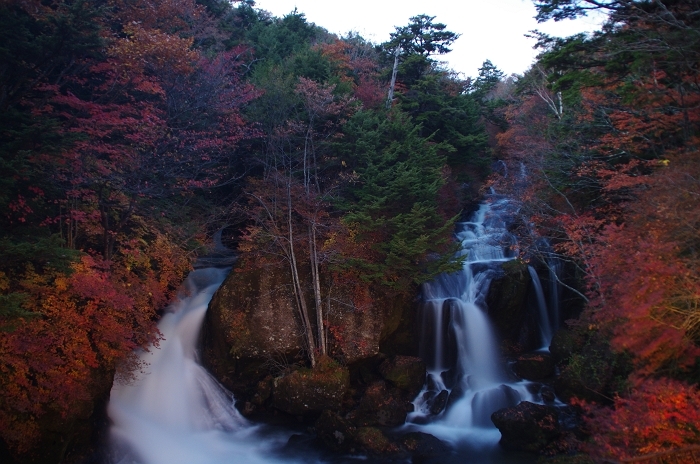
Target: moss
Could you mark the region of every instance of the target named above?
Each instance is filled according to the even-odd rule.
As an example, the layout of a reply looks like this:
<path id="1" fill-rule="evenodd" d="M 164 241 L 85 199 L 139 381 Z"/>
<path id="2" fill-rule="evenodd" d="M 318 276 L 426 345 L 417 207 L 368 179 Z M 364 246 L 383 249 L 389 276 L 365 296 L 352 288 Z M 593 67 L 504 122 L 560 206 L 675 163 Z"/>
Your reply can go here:
<path id="1" fill-rule="evenodd" d="M 387 454 L 399 452 L 398 446 L 391 442 L 382 432 L 382 431 L 374 427 L 363 427 L 358 429 L 356 437 L 357 442 L 367 451 L 374 454 Z"/>

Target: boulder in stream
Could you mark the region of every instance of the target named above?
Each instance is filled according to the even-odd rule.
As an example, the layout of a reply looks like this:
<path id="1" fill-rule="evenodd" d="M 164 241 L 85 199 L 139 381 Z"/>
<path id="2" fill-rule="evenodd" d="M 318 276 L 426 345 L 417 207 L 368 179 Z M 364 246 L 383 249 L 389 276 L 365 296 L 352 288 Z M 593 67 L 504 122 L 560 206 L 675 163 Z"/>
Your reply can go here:
<path id="1" fill-rule="evenodd" d="M 303 368 L 294 371 L 282 377 L 275 380 L 272 395 L 272 404 L 277 409 L 296 416 L 302 416 L 312 413 L 318 413 L 324 410 L 339 410 L 349 386 L 349 372 L 347 368 L 339 365 L 328 358 L 322 358 L 314 369 Z"/>
<path id="2" fill-rule="evenodd" d="M 494 412 L 491 416 L 492 421 L 501 433 L 502 437 L 500 441 L 501 446 L 509 450 L 519 451 L 540 452 L 544 451 L 549 445 L 560 437 L 562 433 L 562 428 L 559 422 L 559 412 L 557 408 L 524 401 L 513 407 L 504 408 Z"/>

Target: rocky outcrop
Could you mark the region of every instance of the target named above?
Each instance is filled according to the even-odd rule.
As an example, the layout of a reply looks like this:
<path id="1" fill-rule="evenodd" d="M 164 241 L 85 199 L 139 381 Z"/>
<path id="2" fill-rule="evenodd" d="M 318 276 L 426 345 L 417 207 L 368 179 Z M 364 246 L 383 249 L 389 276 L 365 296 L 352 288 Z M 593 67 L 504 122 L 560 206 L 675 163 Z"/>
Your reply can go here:
<path id="1" fill-rule="evenodd" d="M 302 416 L 311 413 L 319 413 L 325 410 L 339 410 L 349 386 L 349 373 L 347 368 L 339 365 L 328 358 L 320 359 L 318 366 L 314 369 L 299 369 L 275 380 L 272 395 L 272 406 L 291 415 Z"/>
<path id="2" fill-rule="evenodd" d="M 213 374 L 242 401 L 248 404 L 245 411 L 260 410 L 270 407 L 269 379 L 304 364 L 303 343 L 290 280 L 286 269 L 273 267 L 268 269 L 233 270 L 211 300 L 203 331 L 203 361 Z M 394 294 L 365 295 L 370 303 L 357 307 L 352 293 L 359 290 L 335 283 L 330 299 L 324 298 L 324 317 L 326 321 L 329 355 L 338 362 L 350 367 L 378 356 L 383 348 L 389 348 L 389 354 L 416 354 L 418 339 L 414 336 L 413 303 L 411 298 Z M 421 382 L 425 375 L 422 370 L 405 360 L 396 367 L 393 379 L 401 385 L 396 387 L 416 391 L 415 382 Z M 395 376 L 414 374 L 399 372 L 407 368 L 415 369 L 417 377 L 412 384 Z M 382 378 L 376 371 L 372 376 Z M 288 404 L 285 409 L 295 409 Z"/>
<path id="3" fill-rule="evenodd" d="M 411 409 L 412 404 L 399 393 L 387 387 L 386 382 L 378 381 L 367 387 L 356 408 L 350 412 L 347 416 L 352 423 L 358 426 L 375 426 L 394 427 L 405 424 L 407 414 Z"/>
<path id="4" fill-rule="evenodd" d="M 489 287 L 486 299 L 489 317 L 494 325 L 497 334 L 504 341 L 505 346 L 516 347 L 522 345 L 527 345 L 531 336 L 528 332 L 529 326 L 526 313 L 528 290 L 531 278 L 527 269 L 527 264 L 519 260 L 511 260 L 502 264 L 500 275 L 493 279 Z"/>
<path id="5" fill-rule="evenodd" d="M 561 436 L 563 430 L 559 422 L 559 413 L 556 407 L 535 404 L 530 402 L 524 401 L 513 407 L 501 409 L 493 413 L 491 417 L 492 421 L 502 434 L 500 445 L 507 449 L 517 451 L 541 452 Z"/>
<path id="6" fill-rule="evenodd" d="M 396 387 L 406 392 L 408 397 L 413 398 L 419 393 L 423 386 L 426 376 L 426 365 L 420 358 L 398 355 L 384 361 L 379 367 L 379 371 L 383 378 L 390 382 Z"/>
<path id="7" fill-rule="evenodd" d="M 338 452 L 350 452 L 356 446 L 357 428 L 349 422 L 336 413 L 325 409 L 319 417 L 315 424 L 316 437 L 327 449 Z"/>
<path id="8" fill-rule="evenodd" d="M 403 447 L 411 454 L 413 464 L 419 464 L 427 461 L 436 462 L 440 462 L 439 458 L 448 455 L 451 451 L 448 446 L 432 435 L 419 432 L 411 432 L 401 437 L 400 442 Z"/>

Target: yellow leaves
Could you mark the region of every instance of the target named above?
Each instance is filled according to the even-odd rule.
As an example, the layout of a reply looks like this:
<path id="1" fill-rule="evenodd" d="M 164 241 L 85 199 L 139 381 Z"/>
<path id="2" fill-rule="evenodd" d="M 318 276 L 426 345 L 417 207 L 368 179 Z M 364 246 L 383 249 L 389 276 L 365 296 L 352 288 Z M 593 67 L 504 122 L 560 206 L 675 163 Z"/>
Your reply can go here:
<path id="1" fill-rule="evenodd" d="M 54 284 L 56 288 L 59 292 L 63 292 L 67 290 L 69 285 L 69 281 L 65 276 L 61 275 L 55 279 Z"/>
<path id="2" fill-rule="evenodd" d="M 155 29 L 144 29 L 140 24 L 130 24 L 123 29 L 128 37 L 118 40 L 110 50 L 110 54 L 120 60 L 125 68 L 132 71 L 142 72 L 146 69 L 164 70 L 173 70 L 177 72 L 186 74 L 192 72 L 194 62 L 200 57 L 196 51 L 192 50 L 193 38 L 181 38 L 177 36 L 164 33 Z"/>
<path id="3" fill-rule="evenodd" d="M 10 284 L 10 282 L 5 273 L 0 271 L 0 291 L 5 291 L 9 290 Z"/>

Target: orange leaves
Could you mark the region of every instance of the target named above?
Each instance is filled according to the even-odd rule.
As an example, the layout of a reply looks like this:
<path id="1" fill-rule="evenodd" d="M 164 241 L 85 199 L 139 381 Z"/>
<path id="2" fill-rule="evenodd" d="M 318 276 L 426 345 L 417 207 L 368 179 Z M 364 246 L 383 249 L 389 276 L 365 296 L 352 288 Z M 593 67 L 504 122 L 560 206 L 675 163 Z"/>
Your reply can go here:
<path id="1" fill-rule="evenodd" d="M 123 66 L 133 72 L 142 72 L 146 70 L 164 71 L 171 70 L 185 74 L 192 72 L 193 65 L 199 57 L 198 51 L 192 50 L 193 38 L 184 38 L 164 33 L 158 30 L 148 30 L 137 24 L 125 25 L 124 30 L 128 37 L 118 40 L 110 50 L 111 54 L 119 59 Z"/>
<path id="2" fill-rule="evenodd" d="M 658 380 L 645 380 L 639 383 L 629 396 L 616 398 L 613 409 L 603 408 L 581 402 L 577 402 L 589 415 L 586 420 L 587 427 L 592 434 L 593 443 L 586 445 L 586 450 L 598 459 L 624 459 L 666 450 L 681 448 L 688 445 L 697 444 L 700 439 L 700 393 L 696 387 L 672 380 L 662 379 Z"/>
<path id="3" fill-rule="evenodd" d="M 700 350 L 693 342 L 691 335 L 698 333 L 698 302 L 700 298 L 700 278 L 697 274 L 698 257 L 685 251 L 690 244 L 683 241 L 693 239 L 683 230 L 688 226 L 675 217 L 669 217 L 671 203 L 677 202 L 675 193 L 666 186 L 660 174 L 650 178 L 655 182 L 640 196 L 639 200 L 625 209 L 626 227 L 608 225 L 602 230 L 592 250 L 591 264 L 596 270 L 604 303 L 599 310 L 599 318 L 612 324 L 614 336 L 613 343 L 619 350 L 628 350 L 637 356 L 639 373 L 643 375 L 652 374 L 661 370 L 682 368 L 693 363 Z M 699 215 L 688 212 L 683 219 L 695 229 L 700 222 Z"/>
<path id="4" fill-rule="evenodd" d="M 157 236 L 149 245 L 145 241 L 124 250 L 110 266 L 102 260 L 86 255 L 72 265 L 72 273 L 66 274 L 46 268 L 41 274 L 28 267 L 14 289 L 27 295 L 23 308 L 39 316 L 16 323 L 14 331 L 0 332 L 0 388 L 3 392 L 3 400 L 0 404 L 0 434 L 11 447 L 20 452 L 31 448 L 42 416 L 51 413 L 67 417 L 84 407 L 98 394 L 99 382 L 135 349 L 155 340 L 157 333 L 154 322 L 156 311 L 172 298 L 175 289 L 189 268 L 187 257 L 163 237 Z M 6 277 L 2 279 L 0 289 L 6 291 L 11 284 Z"/>

